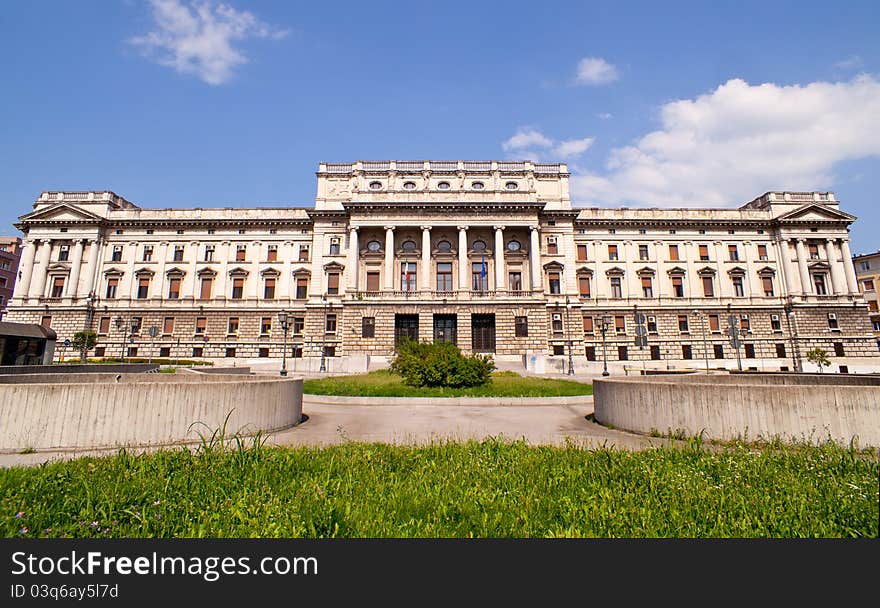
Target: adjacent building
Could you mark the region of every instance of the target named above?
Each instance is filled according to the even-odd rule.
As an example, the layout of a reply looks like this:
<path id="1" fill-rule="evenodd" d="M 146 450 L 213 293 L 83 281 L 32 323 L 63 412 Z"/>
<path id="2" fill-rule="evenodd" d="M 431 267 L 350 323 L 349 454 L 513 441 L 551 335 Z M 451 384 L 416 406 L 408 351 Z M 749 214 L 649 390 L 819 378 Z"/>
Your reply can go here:
<path id="1" fill-rule="evenodd" d="M 400 337 L 453 341 L 467 352 L 482 352 L 538 370 L 588 369 L 632 367 L 738 367 L 772 370 L 808 368 L 801 354 L 818 345 L 826 349 L 841 372 L 875 370 L 880 358 L 851 259 L 848 228 L 853 221 L 830 192 L 768 192 L 736 209 L 572 208 L 567 165 L 504 161 L 362 161 L 319 164 L 316 201 L 311 207 L 144 209 L 112 192 L 43 192 L 17 226 L 25 235 L 20 277 L 9 311 L 9 320 L 52 326 L 62 340 L 85 328 L 99 333 L 98 355 L 279 359 L 286 338 L 278 313 L 287 313 L 287 354 L 295 364 L 343 369 L 348 361 L 387 357 Z M 732 321 L 742 339 L 736 350 L 727 331 Z"/>
<path id="2" fill-rule="evenodd" d="M 17 275 L 21 250 L 21 239 L 18 237 L 0 237 L 0 321 L 4 318 L 7 305 L 13 294 Z"/>
<path id="3" fill-rule="evenodd" d="M 878 286 L 880 286 L 880 251 L 875 253 L 855 256 L 853 261 L 860 289 L 866 301 L 874 334 L 877 339 L 878 348 L 880 348 L 880 296 L 878 296 Z"/>

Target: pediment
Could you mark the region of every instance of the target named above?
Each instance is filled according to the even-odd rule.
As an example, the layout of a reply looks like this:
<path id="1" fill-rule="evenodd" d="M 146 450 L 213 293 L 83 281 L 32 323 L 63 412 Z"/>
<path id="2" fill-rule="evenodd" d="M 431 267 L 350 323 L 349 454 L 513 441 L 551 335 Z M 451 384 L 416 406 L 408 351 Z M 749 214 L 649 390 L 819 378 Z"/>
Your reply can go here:
<path id="1" fill-rule="evenodd" d="M 69 272 L 70 268 L 69 264 L 56 262 L 49 265 L 46 272 Z"/>
<path id="2" fill-rule="evenodd" d="M 830 268 L 829 264 L 823 261 L 818 261 L 809 264 L 808 266 L 810 270 L 829 270 Z"/>
<path id="3" fill-rule="evenodd" d="M 167 276 L 182 276 L 186 274 L 186 271 L 180 268 L 176 267 L 172 267 L 172 268 L 167 270 L 166 273 Z"/>
<path id="4" fill-rule="evenodd" d="M 229 276 L 245 276 L 249 274 L 248 270 L 239 266 L 236 266 L 228 271 Z"/>
<path id="5" fill-rule="evenodd" d="M 676 276 L 686 275 L 686 269 L 683 268 L 679 266 L 675 266 L 667 270 L 667 274 L 672 275 L 678 275 Z"/>
<path id="6" fill-rule="evenodd" d="M 335 261 L 331 261 L 323 266 L 325 271 L 340 271 L 344 270 L 344 265 L 340 263 Z"/>
<path id="7" fill-rule="evenodd" d="M 104 220 L 99 216 L 68 203 L 60 203 L 19 217 L 22 222 L 43 222 L 74 223 L 79 222 L 96 223 Z"/>
<path id="8" fill-rule="evenodd" d="M 625 274 L 625 270 L 616 266 L 609 269 L 605 272 L 607 276 L 622 276 Z"/>
<path id="9" fill-rule="evenodd" d="M 565 267 L 559 262 L 554 260 L 546 263 L 542 266 L 546 270 L 561 270 Z"/>
<path id="10" fill-rule="evenodd" d="M 856 217 L 830 206 L 821 204 L 809 204 L 777 217 L 777 221 L 784 222 L 816 222 L 839 221 L 850 222 L 855 221 Z"/>
<path id="11" fill-rule="evenodd" d="M 302 266 L 292 270 L 292 275 L 311 275 L 311 271 L 309 267 Z"/>
<path id="12" fill-rule="evenodd" d="M 197 276 L 201 277 L 205 276 L 209 277 L 213 277 L 217 275 L 217 273 L 212 267 L 206 267 L 201 269 L 196 272 Z"/>
<path id="13" fill-rule="evenodd" d="M 278 277 L 281 273 L 277 269 L 273 268 L 266 268 L 260 272 L 261 276 L 266 277 Z"/>
<path id="14" fill-rule="evenodd" d="M 757 274 L 761 276 L 774 275 L 776 274 L 776 270 L 770 266 L 766 266 L 757 270 Z"/>
<path id="15" fill-rule="evenodd" d="M 697 270 L 697 274 L 702 275 L 710 275 L 714 276 L 717 272 L 714 268 L 707 266 Z"/>
<path id="16" fill-rule="evenodd" d="M 104 275 L 107 276 L 120 276 L 124 274 L 123 270 L 115 267 L 111 267 L 104 271 Z"/>
<path id="17" fill-rule="evenodd" d="M 647 267 L 643 267 L 640 269 L 636 270 L 636 274 L 640 276 L 654 276 L 656 271 L 652 268 L 645 266 Z"/>
<path id="18" fill-rule="evenodd" d="M 727 272 L 730 275 L 741 275 L 739 276 L 745 275 L 747 271 L 743 268 L 739 266 L 733 266 L 735 267 L 729 269 Z"/>

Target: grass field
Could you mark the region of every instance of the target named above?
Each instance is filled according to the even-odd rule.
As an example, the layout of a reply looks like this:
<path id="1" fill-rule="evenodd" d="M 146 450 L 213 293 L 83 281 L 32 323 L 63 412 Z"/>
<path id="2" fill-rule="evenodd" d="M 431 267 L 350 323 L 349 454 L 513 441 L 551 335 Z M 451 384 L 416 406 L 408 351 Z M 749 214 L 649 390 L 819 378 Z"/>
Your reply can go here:
<path id="1" fill-rule="evenodd" d="M 492 381 L 485 386 L 466 388 L 425 387 L 419 388 L 404 385 L 401 377 L 386 370 L 379 370 L 367 374 L 306 380 L 303 385 L 304 392 L 312 394 L 351 396 L 400 397 L 534 397 L 592 395 L 592 385 L 565 380 L 521 376 L 512 372 L 497 372 L 492 374 Z"/>
<path id="2" fill-rule="evenodd" d="M 480 443 L 450 443 L 421 448 L 352 443 L 324 449 L 289 449 L 248 446 L 224 450 L 208 447 L 197 453 L 181 450 L 134 456 L 125 453 L 100 459 L 88 458 L 38 467 L 0 470 L 0 524 L 3 536 L 76 537 L 573 537 L 876 537 L 878 533 L 878 460 L 834 446 L 785 448 L 774 445 L 759 451 L 743 446 L 710 452 L 694 441 L 684 449 L 663 448 L 640 452 L 541 447 L 490 440 Z"/>

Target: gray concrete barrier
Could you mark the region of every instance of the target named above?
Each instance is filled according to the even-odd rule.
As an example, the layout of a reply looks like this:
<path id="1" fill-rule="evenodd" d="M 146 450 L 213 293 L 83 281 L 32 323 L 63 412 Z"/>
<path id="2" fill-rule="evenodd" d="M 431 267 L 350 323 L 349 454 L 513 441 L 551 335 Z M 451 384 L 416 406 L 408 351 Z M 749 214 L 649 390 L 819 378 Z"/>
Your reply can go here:
<path id="1" fill-rule="evenodd" d="M 494 406 L 505 407 L 528 406 L 557 406 L 564 405 L 575 406 L 591 404 L 593 399 L 592 395 L 574 396 L 544 397 L 398 397 L 365 397 L 326 395 L 304 394 L 304 400 L 305 404 L 367 406 L 385 406 L 390 405 L 411 406 L 415 405 L 432 406 L 462 406 L 483 407 Z"/>
<path id="2" fill-rule="evenodd" d="M 139 363 L 131 364 L 73 364 L 37 365 L 0 366 L 0 375 L 37 374 L 42 374 L 46 373 L 59 374 L 75 373 L 79 374 L 86 373 L 98 374 L 105 373 L 146 373 L 158 371 L 160 367 L 159 364 Z"/>
<path id="3" fill-rule="evenodd" d="M 64 450 L 135 446 L 165 445 L 200 441 L 200 435 L 207 437 L 224 426 L 227 437 L 235 434 L 250 435 L 287 428 L 300 422 L 302 414 L 302 378 L 285 379 L 237 375 L 167 374 L 90 374 L 43 374 L 0 377 L 0 451 L 43 450 Z"/>
<path id="4" fill-rule="evenodd" d="M 725 440 L 740 438 L 751 440 L 779 437 L 788 440 L 822 441 L 828 438 L 845 445 L 855 438 L 860 446 L 880 446 L 880 377 L 824 375 L 743 374 L 739 375 L 668 376 L 598 379 L 594 380 L 594 408 L 596 421 L 618 428 L 643 433 L 683 432 L 692 436 L 702 433 L 709 438 Z"/>

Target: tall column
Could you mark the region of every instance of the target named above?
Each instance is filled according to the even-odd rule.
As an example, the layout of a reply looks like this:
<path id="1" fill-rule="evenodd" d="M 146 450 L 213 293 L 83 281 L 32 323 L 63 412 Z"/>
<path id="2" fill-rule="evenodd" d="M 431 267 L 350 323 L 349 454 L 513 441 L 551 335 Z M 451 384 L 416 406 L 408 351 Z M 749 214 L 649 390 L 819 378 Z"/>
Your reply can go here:
<path id="1" fill-rule="evenodd" d="M 497 291 L 506 289 L 505 282 L 505 270 L 504 247 L 504 238 L 503 236 L 504 226 L 495 226 L 495 249 L 494 253 L 495 257 L 495 284 L 494 288 Z"/>
<path id="2" fill-rule="evenodd" d="M 842 262 L 844 266 L 844 271 L 847 287 L 849 294 L 855 294 L 859 293 L 856 276 L 855 273 L 848 239 L 840 239 L 840 245 L 842 256 Z"/>
<path id="3" fill-rule="evenodd" d="M 538 226 L 530 226 L 530 242 L 529 257 L 531 288 L 532 291 L 541 291 L 543 282 L 541 270 L 540 239 L 539 230 Z"/>
<path id="4" fill-rule="evenodd" d="M 97 239 L 88 239 L 89 249 L 86 271 L 86 278 L 88 282 L 84 292 L 91 296 L 98 293 L 97 279 L 99 267 L 99 258 L 101 246 L 101 240 Z"/>
<path id="5" fill-rule="evenodd" d="M 219 243 L 215 252 L 215 260 L 219 259 L 220 267 L 214 280 L 212 295 L 212 299 L 220 298 L 229 299 L 231 294 L 231 289 L 228 295 L 227 290 L 230 252 L 233 244 L 229 241 L 224 241 Z M 200 295 L 200 286 L 196 296 Z"/>
<path id="6" fill-rule="evenodd" d="M 421 285 L 420 287 L 422 291 L 431 291 L 431 226 L 422 226 L 421 266 L 422 264 L 421 275 Z"/>
<path id="7" fill-rule="evenodd" d="M 65 286 L 65 297 L 77 297 L 78 293 L 78 285 L 84 249 L 83 239 L 77 239 L 74 244 L 74 249 L 71 264 L 71 268 L 68 280 Z"/>
<path id="8" fill-rule="evenodd" d="M 359 284 L 358 278 L 359 272 L 359 236 L 358 227 L 350 226 L 349 231 L 348 257 L 347 261 L 348 269 L 347 275 L 348 279 L 346 287 L 347 291 L 354 292 L 358 290 Z"/>
<path id="9" fill-rule="evenodd" d="M 25 243 L 19 265 L 20 275 L 14 286 L 14 297 L 24 299 L 28 298 L 36 250 L 36 242 L 32 240 L 28 239 Z"/>
<path id="10" fill-rule="evenodd" d="M 45 286 L 47 279 L 47 271 L 50 259 L 51 247 L 51 240 L 47 239 L 41 239 L 37 258 L 38 268 L 35 264 L 35 274 L 32 275 L 32 282 L 30 288 L 30 297 L 44 297 Z"/>
<path id="11" fill-rule="evenodd" d="M 394 285 L 394 226 L 385 226 L 386 235 L 385 250 L 384 289 L 390 291 L 394 291 Z"/>
<path id="12" fill-rule="evenodd" d="M 467 226 L 458 226 L 459 235 L 458 252 L 459 278 L 459 283 L 458 287 L 459 291 L 468 291 L 470 288 L 468 278 L 468 251 Z"/>
<path id="13" fill-rule="evenodd" d="M 199 258 L 199 242 L 191 242 L 189 249 L 191 257 L 189 274 L 192 278 L 192 298 L 196 301 L 200 295 L 200 280 L 197 273 L 198 269 L 197 263 Z"/>
<path id="14" fill-rule="evenodd" d="M 795 282 L 795 274 L 797 271 L 795 267 L 791 262 L 790 251 L 788 240 L 780 240 L 775 242 L 779 253 L 780 268 L 784 275 L 786 290 L 785 296 L 790 296 L 794 295 L 796 291 Z"/>
<path id="15" fill-rule="evenodd" d="M 827 257 L 830 270 L 831 284 L 832 290 L 829 295 L 839 295 L 844 293 L 845 289 L 843 276 L 841 276 L 839 264 L 835 250 L 833 239 L 827 239 L 825 243 Z"/>
<path id="16" fill-rule="evenodd" d="M 797 262 L 801 281 L 801 295 L 812 295 L 812 290 L 806 258 L 806 254 L 804 244 L 804 239 L 799 239 L 796 239 Z"/>
<path id="17" fill-rule="evenodd" d="M 167 258 L 168 242 L 166 241 L 161 241 L 158 246 L 158 252 L 157 256 L 158 264 L 158 268 L 154 278 L 153 293 L 154 297 L 164 298 L 168 295 L 165 290 L 165 274 Z"/>

